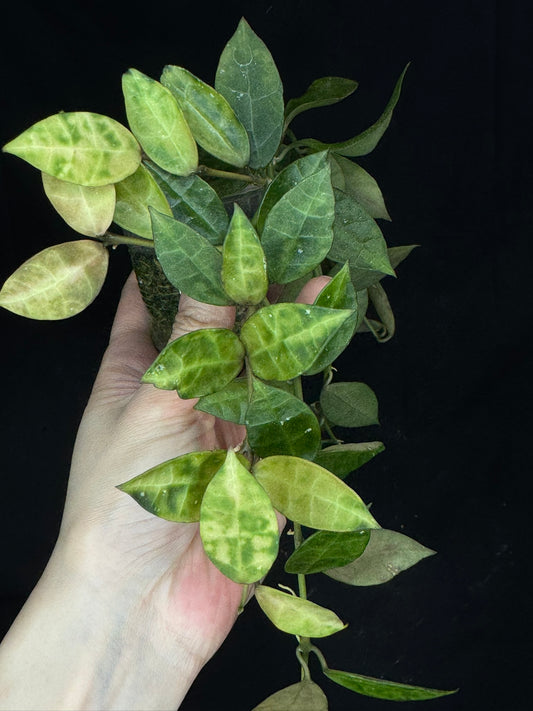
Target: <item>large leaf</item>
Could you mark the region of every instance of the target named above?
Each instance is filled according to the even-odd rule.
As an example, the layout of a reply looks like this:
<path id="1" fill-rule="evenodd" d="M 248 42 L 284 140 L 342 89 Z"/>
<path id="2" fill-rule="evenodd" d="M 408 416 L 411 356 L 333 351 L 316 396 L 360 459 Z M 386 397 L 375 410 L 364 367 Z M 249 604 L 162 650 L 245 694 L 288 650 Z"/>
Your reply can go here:
<path id="1" fill-rule="evenodd" d="M 217 418 L 243 425 L 245 424 L 245 417 L 249 402 L 247 378 L 239 378 L 226 385 L 223 389 L 200 398 L 194 407 L 198 410 L 211 414 Z"/>
<path id="2" fill-rule="evenodd" d="M 156 255 L 167 278 L 178 289 L 196 300 L 216 305 L 226 305 L 232 303 L 223 288 L 221 279 L 222 255 L 207 239 L 185 224 L 151 209 L 152 227 Z"/>
<path id="3" fill-rule="evenodd" d="M 257 585 L 255 592 L 255 597 L 262 610 L 275 626 L 285 632 L 305 637 L 318 638 L 329 636 L 347 627 L 334 612 L 317 604 L 285 592 L 263 585 Z"/>
<path id="4" fill-rule="evenodd" d="M 100 243 L 90 240 L 77 240 L 50 247 L 38 253 L 22 264 L 5 282 L 0 292 L 0 306 L 19 315 L 39 320 L 59 320 L 73 316 L 82 311 L 91 303 L 98 294 L 106 277 L 109 257 L 107 249 Z"/>
<path id="5" fill-rule="evenodd" d="M 320 572 L 331 568 L 345 565 L 360 557 L 364 552 L 370 538 L 370 533 L 367 529 L 358 531 L 342 532 L 318 531 L 305 540 L 288 559 L 285 565 L 286 573 L 307 574 Z"/>
<path id="6" fill-rule="evenodd" d="M 317 79 L 311 84 L 303 95 L 294 99 L 288 100 L 285 111 L 285 125 L 288 126 L 293 119 L 299 114 L 310 109 L 331 105 L 336 103 L 351 95 L 357 88 L 359 84 L 355 81 L 350 79 L 339 77 L 332 77 L 328 76 Z"/>
<path id="7" fill-rule="evenodd" d="M 244 305 L 254 305 L 260 303 L 266 296 L 268 285 L 265 257 L 261 244 L 252 225 L 240 207 L 235 202 L 233 214 L 223 248 L 222 280 L 226 294 L 236 303 Z"/>
<path id="8" fill-rule="evenodd" d="M 321 430 L 316 417 L 308 406 L 294 395 L 254 379 L 252 398 L 246 416 L 246 424 L 249 444 L 259 457 L 282 454 L 311 459 L 315 456 L 320 446 Z"/>
<path id="9" fill-rule="evenodd" d="M 302 304 L 291 304 L 281 303 L 262 308 L 250 317 L 244 324 L 241 330 L 241 339 L 246 348 L 252 370 L 260 378 L 266 380 L 289 380 L 301 374 L 311 366 L 317 354 L 352 312 L 347 310 L 332 309 Z"/>
<path id="10" fill-rule="evenodd" d="M 239 583 L 252 583 L 264 577 L 277 557 L 279 533 L 276 514 L 265 492 L 239 460 L 233 451 L 229 449 L 226 460 L 208 486 L 202 502 L 200 521 L 200 533 L 205 552 L 210 559 L 224 575 Z"/>
<path id="11" fill-rule="evenodd" d="M 330 423 L 345 427 L 361 427 L 375 424 L 379 424 L 377 399 L 374 393 L 366 384 L 357 382 L 332 383 L 324 387 L 321 393 L 320 402 L 323 412 Z"/>
<path id="12" fill-rule="evenodd" d="M 188 125 L 179 106 L 169 90 L 161 84 L 135 69 L 131 69 L 123 75 L 122 85 L 128 121 L 131 128 L 146 154 L 156 163 L 164 169 L 176 175 L 187 175 L 196 170 L 198 163 L 197 147 Z"/>
<path id="13" fill-rule="evenodd" d="M 391 219 L 386 208 L 382 193 L 375 179 L 359 165 L 350 160 L 339 155 L 331 154 L 330 158 L 332 182 L 333 187 L 342 190 L 355 199 L 368 213 L 373 218 L 379 218 L 387 220 Z"/>
<path id="14" fill-rule="evenodd" d="M 188 333 L 169 343 L 158 356 L 143 376 L 142 382 L 151 383 L 161 389 L 176 389 L 182 398 L 200 397 L 221 389 L 238 375 L 244 364 L 244 349 L 237 336 L 231 330 L 220 328 L 205 328 Z"/>
<path id="15" fill-rule="evenodd" d="M 376 698 L 395 701 L 410 701 L 427 700 L 455 693 L 458 690 L 439 690 L 409 685 L 337 670 L 325 668 L 323 672 L 329 679 L 342 686 L 360 694 Z"/>
<path id="16" fill-rule="evenodd" d="M 267 698 L 251 711 L 328 711 L 327 699 L 324 693 L 318 685 L 309 680 L 305 680 L 280 690 Z"/>
<path id="17" fill-rule="evenodd" d="M 100 236 L 104 234 L 111 224 L 115 207 L 115 188 L 112 184 L 101 186 L 91 187 L 79 185 L 61 180 L 42 172 L 42 180 L 45 193 L 55 209 L 70 227 L 81 234 L 92 237 Z"/>
<path id="18" fill-rule="evenodd" d="M 160 213 L 172 216 L 172 212 L 162 191 L 150 172 L 141 164 L 135 173 L 124 180 L 116 184 L 116 205 L 113 220 L 122 228 L 147 239 L 152 239 L 152 227 L 149 209 L 151 207 Z"/>
<path id="19" fill-rule="evenodd" d="M 184 114 L 193 135 L 198 144 L 212 155 L 231 165 L 242 167 L 248 163 L 250 156 L 250 145 L 246 130 L 225 98 L 211 87 L 182 67 L 168 65 L 164 69 L 161 79 L 162 84 L 172 92 Z"/>
<path id="20" fill-rule="evenodd" d="M 268 49 L 243 18 L 240 22 L 236 31 L 222 52 L 216 74 L 215 86 L 218 92 L 224 96 L 247 131 L 250 143 L 250 167 L 255 169 L 266 166 L 272 159 L 278 147 L 282 135 L 284 116 L 283 89 L 277 68 Z"/>
<path id="21" fill-rule="evenodd" d="M 140 148 L 133 135 L 123 126 L 109 117 L 89 112 L 63 112 L 49 117 L 38 122 L 3 147 L 3 151 L 16 155 L 42 171 L 59 179 L 86 186 L 101 186 L 120 181 L 135 171 L 141 160 Z"/>
<path id="22" fill-rule="evenodd" d="M 370 460 L 385 449 L 383 443 L 379 442 L 368 442 L 364 443 L 353 443 L 333 445 L 322 450 L 318 454 L 315 458 L 316 463 L 332 472 L 337 476 L 343 479 L 351 472 L 357 469 Z"/>
<path id="23" fill-rule="evenodd" d="M 364 503 L 356 493 L 335 475 L 314 463 L 299 458 L 281 455 L 268 457 L 258 462 L 254 467 L 255 476 L 268 493 L 275 507 L 288 518 L 303 525 L 318 529 L 336 531 L 351 531 L 361 528 L 376 528 L 380 526 L 370 513 Z"/>
<path id="24" fill-rule="evenodd" d="M 427 548 L 405 535 L 391 530 L 380 529 L 371 531 L 370 540 L 363 555 L 353 562 L 343 566 L 327 570 L 326 574 L 330 577 L 345 583 L 356 586 L 365 586 L 382 584 L 390 580 L 399 573 L 411 567 L 424 558 L 432 555 L 436 552 Z"/>

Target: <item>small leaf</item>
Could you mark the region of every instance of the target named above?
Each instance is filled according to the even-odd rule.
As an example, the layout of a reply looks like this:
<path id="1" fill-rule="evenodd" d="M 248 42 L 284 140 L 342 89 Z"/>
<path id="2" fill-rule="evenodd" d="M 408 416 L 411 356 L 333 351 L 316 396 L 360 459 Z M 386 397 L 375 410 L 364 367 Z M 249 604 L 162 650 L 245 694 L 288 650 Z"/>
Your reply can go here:
<path id="1" fill-rule="evenodd" d="M 40 170 L 59 179 L 85 186 L 101 186 L 120 181 L 135 171 L 141 161 L 140 148 L 133 135 L 123 126 L 109 117 L 89 112 L 61 112 L 38 122 L 3 147 L 3 151 L 16 155 Z"/>
<path id="2" fill-rule="evenodd" d="M 391 265 L 394 269 L 407 258 L 412 251 L 420 245 L 412 244 L 414 245 L 408 245 L 392 247 L 388 248 L 388 254 Z"/>
<path id="3" fill-rule="evenodd" d="M 272 159 L 279 145 L 283 128 L 284 115 L 283 88 L 279 74 L 270 52 L 266 46 L 243 18 L 239 23 L 237 30 L 224 49 L 217 68 L 215 86 L 218 92 L 224 96 L 247 131 L 250 143 L 250 167 L 254 169 L 266 166 Z"/>
<path id="4" fill-rule="evenodd" d="M 172 94 L 166 87 L 135 69 L 131 69 L 123 75 L 122 85 L 128 121 L 132 131 L 148 156 L 161 167 L 171 173 L 178 175 L 187 175 L 196 170 L 198 163 L 197 147 L 183 114 Z"/>
<path id="5" fill-rule="evenodd" d="M 315 462 L 333 473 L 340 478 L 343 479 L 351 472 L 357 469 L 370 460 L 385 449 L 383 443 L 379 442 L 368 442 L 366 443 L 352 443 L 335 445 L 322 449 L 315 458 Z"/>
<path id="6" fill-rule="evenodd" d="M 332 383 L 323 388 L 320 398 L 320 404 L 325 415 L 331 424 L 347 427 L 361 427 L 375 424 L 379 424 L 377 399 L 373 391 L 365 383 L 353 382 L 345 383 Z"/>
<path id="7" fill-rule="evenodd" d="M 135 173 L 124 180 L 116 184 L 116 206 L 113 221 L 122 228 L 147 239 L 152 239 L 152 228 L 149 207 L 153 208 L 160 213 L 172 216 L 172 212 L 164 195 L 149 171 L 141 164 Z"/>
<path id="8" fill-rule="evenodd" d="M 374 219 L 380 218 L 391 221 L 385 205 L 382 193 L 375 179 L 360 166 L 352 161 L 339 155 L 331 154 L 330 161 L 333 187 L 342 190 L 355 199 L 368 213 Z"/>
<path id="9" fill-rule="evenodd" d="M 233 214 L 223 247 L 222 280 L 226 294 L 236 303 L 244 305 L 254 305 L 260 303 L 266 296 L 268 285 L 265 257 L 261 244 L 251 223 L 239 206 L 235 204 Z"/>
<path id="10" fill-rule="evenodd" d="M 209 395 L 201 397 L 194 407 L 194 409 L 209 413 L 220 419 L 244 425 L 246 413 L 249 401 L 248 392 L 248 386 L 246 378 L 239 378 L 226 385 L 223 389 Z"/>
<path id="11" fill-rule="evenodd" d="M 333 531 L 353 531 L 360 528 L 375 528 L 379 526 L 355 491 L 330 472 L 314 463 L 296 457 L 280 456 L 267 457 L 258 462 L 253 470 L 257 479 L 267 492 L 275 508 L 288 518 L 308 527 Z"/>
<path id="12" fill-rule="evenodd" d="M 270 696 L 252 710 L 253 711 L 328 711 L 327 699 L 324 693 L 318 685 L 308 679 L 284 688 Z"/>
<path id="13" fill-rule="evenodd" d="M 231 165 L 242 167 L 248 163 L 250 156 L 250 145 L 246 130 L 225 98 L 211 87 L 182 67 L 168 65 L 164 69 L 161 79 L 162 84 L 168 88 L 174 96 L 183 112 L 193 135 L 198 144 L 212 155 Z"/>
<path id="14" fill-rule="evenodd" d="M 285 571 L 289 573 L 302 574 L 311 574 L 327 570 L 331 568 L 345 565 L 360 557 L 364 552 L 370 538 L 370 533 L 367 529 L 358 531 L 344 532 L 318 531 L 305 540 L 288 559 L 285 565 Z"/>
<path id="15" fill-rule="evenodd" d="M 311 366 L 317 353 L 353 312 L 346 310 L 332 309 L 302 304 L 289 304 L 283 303 L 261 308 L 245 322 L 241 330 L 241 339 L 246 348 L 252 370 L 260 378 L 266 380 L 289 380 L 301 374 Z"/>
<path id="16" fill-rule="evenodd" d="M 267 495 L 247 469 L 241 464 L 233 451 L 229 449 L 226 460 L 208 486 L 202 502 L 200 521 L 200 534 L 206 554 L 218 569 L 233 581 L 240 583 L 251 583 L 263 578 L 270 569 L 277 556 L 279 533 L 276 514 Z"/>
<path id="17" fill-rule="evenodd" d="M 405 535 L 391 530 L 380 529 L 371 531 L 370 540 L 363 555 L 347 565 L 327 570 L 325 574 L 334 579 L 355 586 L 365 586 L 382 584 L 390 580 L 399 573 L 411 567 L 424 558 L 432 555 L 436 552 L 427 548 Z"/>
<path id="18" fill-rule="evenodd" d="M 73 316 L 82 311 L 93 301 L 98 294 L 106 277 L 109 257 L 108 252 L 101 243 L 90 240 L 77 240 L 50 247 L 36 254 L 21 265 L 5 282 L 0 292 L 0 305 L 13 313 L 39 320 L 59 320 Z"/>
<path id="19" fill-rule="evenodd" d="M 368 296 L 380 320 L 382 327 L 382 332 L 378 337 L 379 342 L 383 343 L 391 339 L 395 332 L 395 318 L 386 293 L 382 285 L 379 282 L 368 287 Z"/>
<path id="20" fill-rule="evenodd" d="M 231 330 L 220 328 L 205 328 L 188 333 L 169 343 L 159 355 L 143 376 L 142 382 L 151 383 L 159 388 L 169 390 L 176 389 L 181 398 L 199 397 L 220 390 L 237 376 L 243 367 L 244 357 L 244 350 L 237 336 Z"/>
<path id="21" fill-rule="evenodd" d="M 103 235 L 109 227 L 113 219 L 115 204 L 115 188 L 112 184 L 103 186 L 91 187 L 83 186 L 61 180 L 42 172 L 42 180 L 45 193 L 52 205 L 69 226 L 77 232 L 86 236 L 95 237 Z"/>
<path id="22" fill-rule="evenodd" d="M 297 98 L 289 100 L 286 105 L 285 114 L 286 118 L 285 125 L 288 126 L 293 119 L 299 114 L 310 109 L 331 105 L 336 103 L 351 95 L 357 88 L 359 84 L 355 81 L 350 79 L 339 77 L 322 77 L 312 82 L 304 94 Z"/>
<path id="23" fill-rule="evenodd" d="M 395 701 L 409 701 L 426 700 L 455 693 L 458 690 L 437 690 L 409 685 L 337 670 L 327 668 L 322 671 L 330 679 L 336 683 L 357 693 L 376 698 Z"/>

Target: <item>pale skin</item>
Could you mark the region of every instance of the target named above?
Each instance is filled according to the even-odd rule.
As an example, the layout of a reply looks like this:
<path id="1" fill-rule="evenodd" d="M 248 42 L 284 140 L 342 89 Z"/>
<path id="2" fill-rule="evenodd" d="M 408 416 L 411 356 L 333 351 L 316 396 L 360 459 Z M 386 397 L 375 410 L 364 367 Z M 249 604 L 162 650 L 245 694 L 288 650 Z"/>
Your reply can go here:
<path id="1" fill-rule="evenodd" d="M 190 451 L 235 447 L 243 441 L 244 429 L 193 409 L 196 400 L 181 400 L 174 391 L 162 391 L 139 380 L 157 354 L 149 336 L 149 317 L 132 275 L 124 287 L 107 348 L 77 435 L 61 529 L 47 568 L 0 646 L 0 709 L 5 711 L 116 710 L 164 711 L 178 708 L 199 671 L 223 643 L 236 619 L 244 587 L 229 580 L 206 558 L 196 525 L 172 523 L 152 516 L 115 487 L 159 463 Z M 208 327 L 233 327 L 234 308 L 208 306 L 183 296 L 171 340 L 192 330 Z M 329 279 L 319 276 L 305 286 L 297 301 L 311 303 Z"/>

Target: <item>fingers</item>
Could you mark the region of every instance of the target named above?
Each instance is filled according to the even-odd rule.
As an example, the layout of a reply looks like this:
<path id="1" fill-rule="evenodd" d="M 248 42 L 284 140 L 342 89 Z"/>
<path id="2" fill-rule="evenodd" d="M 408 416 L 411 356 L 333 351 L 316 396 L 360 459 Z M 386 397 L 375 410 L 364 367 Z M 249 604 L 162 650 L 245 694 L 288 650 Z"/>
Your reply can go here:
<path id="1" fill-rule="evenodd" d="M 297 303 L 303 303 L 312 304 L 322 289 L 331 281 L 331 277 L 325 276 L 318 276 L 320 277 L 315 277 L 309 280 L 300 292 L 296 300 Z"/>
<path id="2" fill-rule="evenodd" d="M 232 328 L 235 320 L 235 307 L 216 306 L 197 301 L 183 294 L 181 294 L 179 307 L 171 334 L 170 341 L 193 331 L 205 328 Z"/>

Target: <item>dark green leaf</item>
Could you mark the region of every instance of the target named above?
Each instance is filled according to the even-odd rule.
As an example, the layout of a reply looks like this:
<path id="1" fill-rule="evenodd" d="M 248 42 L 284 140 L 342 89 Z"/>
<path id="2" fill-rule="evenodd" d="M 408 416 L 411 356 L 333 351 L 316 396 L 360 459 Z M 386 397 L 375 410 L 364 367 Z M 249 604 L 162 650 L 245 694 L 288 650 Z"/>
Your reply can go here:
<path id="1" fill-rule="evenodd" d="M 305 680 L 284 688 L 270 696 L 252 710 L 253 711 L 328 711 L 327 699 L 324 693 L 318 685 L 311 681 Z"/>
<path id="2" fill-rule="evenodd" d="M 255 305 L 261 302 L 266 296 L 268 285 L 265 257 L 261 244 L 253 227 L 245 214 L 239 206 L 235 203 L 232 219 L 224 243 L 223 251 L 222 280 L 226 294 L 236 303 L 244 305 Z"/>
<path id="3" fill-rule="evenodd" d="M 379 318 L 382 325 L 381 333 L 379 334 L 378 339 L 381 342 L 385 342 L 391 339 L 395 332 L 395 318 L 386 293 L 382 285 L 379 282 L 368 287 L 368 296 Z"/>
<path id="4" fill-rule="evenodd" d="M 441 690 L 419 687 L 370 677 L 347 672 L 329 669 L 323 669 L 325 675 L 334 682 L 357 693 L 371 697 L 395 701 L 409 701 L 426 700 L 455 693 L 458 690 Z"/>
<path id="5" fill-rule="evenodd" d="M 363 554 L 370 538 L 370 533 L 367 529 L 358 531 L 342 532 L 318 531 L 305 540 L 288 559 L 285 565 L 285 572 L 299 574 L 310 574 L 345 565 L 358 558 Z"/>
<path id="6" fill-rule="evenodd" d="M 411 245 L 399 246 L 388 248 L 388 254 L 391 265 L 394 269 L 409 256 L 409 255 L 418 245 Z"/>
<path id="7" fill-rule="evenodd" d="M 384 445 L 380 442 L 368 442 L 366 443 L 353 443 L 334 445 L 321 450 L 315 458 L 316 463 L 332 472 L 337 476 L 343 479 L 351 472 L 357 469 L 370 460 L 385 449 Z"/>
<path id="8" fill-rule="evenodd" d="M 248 406 L 248 386 L 246 378 L 238 378 L 224 387 L 225 388 L 209 395 L 201 397 L 194 408 L 208 413 L 218 418 L 238 424 L 244 425 L 246 413 Z"/>
<path id="9" fill-rule="evenodd" d="M 343 382 L 341 383 L 332 383 L 323 388 L 320 398 L 320 402 L 323 412 L 330 423 L 345 427 L 361 427 L 375 424 L 379 424 L 377 398 L 371 389 L 363 383 L 357 382 Z"/>
<path id="10" fill-rule="evenodd" d="M 368 213 L 373 218 L 379 218 L 387 220 L 391 220 L 385 205 L 382 193 L 375 179 L 360 166 L 352 161 L 339 155 L 331 154 L 330 158 L 332 181 L 333 187 L 341 190 L 355 199 Z"/>
<path id="11" fill-rule="evenodd" d="M 306 91 L 302 96 L 289 100 L 285 110 L 285 125 L 288 126 L 295 116 L 309 109 L 331 105 L 336 103 L 351 95 L 357 88 L 359 84 L 355 81 L 350 79 L 339 77 L 322 77 L 312 82 Z"/>
<path id="12" fill-rule="evenodd" d="M 134 174 L 116 184 L 116 204 L 113 221 L 124 229 L 148 239 L 152 239 L 152 228 L 149 207 L 152 207 L 159 212 L 171 216 L 172 212 L 164 195 L 149 171 L 141 164 Z"/>

